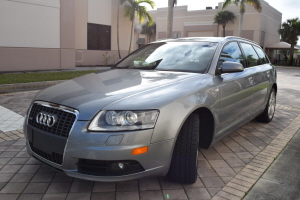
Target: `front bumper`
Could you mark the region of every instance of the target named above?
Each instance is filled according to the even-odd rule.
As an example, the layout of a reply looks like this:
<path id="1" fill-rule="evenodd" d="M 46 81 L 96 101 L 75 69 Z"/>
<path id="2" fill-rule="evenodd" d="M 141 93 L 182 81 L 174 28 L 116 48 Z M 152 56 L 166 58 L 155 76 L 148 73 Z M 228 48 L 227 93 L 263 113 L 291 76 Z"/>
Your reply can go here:
<path id="1" fill-rule="evenodd" d="M 37 158 L 43 162 L 55 168 L 64 172 L 69 176 L 87 180 L 100 181 L 122 181 L 135 179 L 150 176 L 164 176 L 168 171 L 172 155 L 173 148 L 175 143 L 175 139 L 168 140 L 152 144 L 150 143 L 153 131 L 152 129 L 136 131 L 116 132 L 88 132 L 87 127 L 89 123 L 88 121 L 76 121 L 72 130 L 70 133 L 66 143 L 63 155 L 63 161 L 61 165 L 54 163 L 35 153 L 30 147 L 28 137 L 27 140 L 27 149 L 29 154 Z M 84 159 L 106 161 L 112 161 L 133 160 L 139 162 L 144 169 L 144 171 L 127 175 L 115 176 L 98 176 L 79 173 L 78 166 L 79 159 Z M 119 145 L 108 145 L 107 142 L 108 138 L 114 135 L 122 135 L 123 137 Z M 136 155 L 132 155 L 132 150 L 135 148 L 142 147 L 147 145 L 149 148 L 147 153 Z M 27 130 L 31 131 L 32 127 L 27 127 L 30 125 L 26 125 L 24 130 L 27 138 Z"/>

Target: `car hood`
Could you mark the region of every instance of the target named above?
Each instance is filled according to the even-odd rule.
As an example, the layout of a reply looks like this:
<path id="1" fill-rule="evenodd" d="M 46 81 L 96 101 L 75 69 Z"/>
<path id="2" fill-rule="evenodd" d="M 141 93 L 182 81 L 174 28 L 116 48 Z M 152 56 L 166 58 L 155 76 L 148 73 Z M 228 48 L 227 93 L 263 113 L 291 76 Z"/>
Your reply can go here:
<path id="1" fill-rule="evenodd" d="M 112 69 L 86 75 L 55 85 L 46 89 L 39 93 L 35 100 L 38 100 L 55 103 L 77 109 L 79 112 L 78 120 L 89 120 L 100 110 L 104 107 L 120 99 L 156 88 L 175 83 L 182 80 L 194 77 L 200 75 L 195 73 L 162 71 L 125 69 Z"/>

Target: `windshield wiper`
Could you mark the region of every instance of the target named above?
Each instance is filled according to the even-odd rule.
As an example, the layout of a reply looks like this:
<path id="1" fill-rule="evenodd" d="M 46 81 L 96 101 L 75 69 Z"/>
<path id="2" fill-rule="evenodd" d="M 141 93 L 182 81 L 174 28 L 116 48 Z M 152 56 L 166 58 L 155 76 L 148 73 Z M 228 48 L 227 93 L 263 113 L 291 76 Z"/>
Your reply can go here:
<path id="1" fill-rule="evenodd" d="M 112 68 L 125 69 L 138 69 L 151 70 L 157 68 L 160 63 L 163 59 L 161 59 L 153 62 L 152 63 L 156 62 L 155 63 L 155 65 L 151 66 L 141 66 L 137 67 L 130 65 L 123 67 L 118 67 L 116 66 Z"/>

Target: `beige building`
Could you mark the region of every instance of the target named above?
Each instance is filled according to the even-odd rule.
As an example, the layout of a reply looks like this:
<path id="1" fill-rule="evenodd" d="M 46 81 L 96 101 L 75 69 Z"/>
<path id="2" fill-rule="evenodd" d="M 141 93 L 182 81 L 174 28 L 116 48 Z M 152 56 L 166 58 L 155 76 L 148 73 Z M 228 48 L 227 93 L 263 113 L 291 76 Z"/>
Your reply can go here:
<path id="1" fill-rule="evenodd" d="M 275 51 L 267 48 L 281 41 L 277 30 L 281 27 L 282 13 L 270 6 L 265 0 L 261 0 L 262 6 L 262 12 L 260 13 L 252 6 L 246 4 L 246 12 L 244 15 L 242 37 L 252 40 L 256 42 L 265 49 L 269 55 L 273 60 Z M 222 7 L 223 3 L 220 3 L 213 7 L 207 7 L 206 10 L 188 10 L 188 6 L 175 6 L 174 11 L 173 36 L 176 37 L 219 37 L 223 36 L 223 29 L 221 25 L 214 24 L 214 17 L 218 12 L 222 11 Z M 167 8 L 159 8 L 150 12 L 154 19 L 157 24 L 156 36 L 155 40 L 166 38 L 167 14 Z M 235 4 L 231 4 L 225 9 L 234 13 L 237 16 L 233 23 L 229 22 L 226 27 L 226 36 L 238 36 L 239 30 L 239 23 L 240 17 L 239 8 Z M 145 36 L 138 34 L 141 29 L 138 25 L 136 31 L 139 38 L 145 38 Z"/>
<path id="2" fill-rule="evenodd" d="M 44 70 L 51 69 L 61 69 L 74 68 L 75 66 L 96 65 L 105 64 L 105 58 L 110 58 L 109 63 L 119 59 L 117 55 L 117 24 L 117 12 L 118 0 L 0 0 L 0 71 Z M 121 53 L 124 57 L 128 52 L 131 22 L 123 16 L 123 9 L 120 9 L 120 33 L 121 37 L 120 44 Z"/>
<path id="3" fill-rule="evenodd" d="M 51 69 L 64 69 L 73 68 L 76 66 L 99 65 L 111 64 L 118 60 L 117 43 L 117 18 L 118 0 L 4 0 L 0 0 L 0 71 L 46 70 Z M 266 2 L 262 0 L 263 11 L 259 14 L 252 6 L 247 6 L 247 11 L 244 18 L 243 37 L 253 40 L 258 43 L 263 47 L 267 47 L 279 42 L 279 36 L 277 32 L 281 24 L 282 14 L 273 8 Z M 213 23 L 213 19 L 217 12 L 221 11 L 221 2 L 218 8 L 203 10 L 189 11 L 187 6 L 179 6 L 175 7 L 173 33 L 174 37 L 222 36 L 222 27 Z M 128 18 L 123 17 L 124 13 L 122 7 L 120 7 L 120 46 L 122 57 L 128 54 L 131 23 Z M 167 8 L 159 8 L 150 12 L 157 24 L 156 36 L 152 40 L 166 38 L 166 26 Z M 228 10 L 234 12 L 237 17 L 234 24 L 230 22 L 226 27 L 226 35 L 238 35 L 239 14 L 238 7 L 234 5 L 229 5 Z M 134 38 L 132 42 L 132 50 L 137 49 L 140 43 L 146 41 L 144 35 L 139 34 L 141 26 L 136 22 Z"/>

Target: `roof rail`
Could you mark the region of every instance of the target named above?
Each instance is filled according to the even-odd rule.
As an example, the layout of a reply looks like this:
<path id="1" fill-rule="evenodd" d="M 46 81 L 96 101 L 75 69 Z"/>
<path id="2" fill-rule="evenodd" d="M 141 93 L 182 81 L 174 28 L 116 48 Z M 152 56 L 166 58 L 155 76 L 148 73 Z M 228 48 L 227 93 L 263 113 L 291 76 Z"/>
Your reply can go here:
<path id="1" fill-rule="evenodd" d="M 228 36 L 224 38 L 227 39 L 238 39 L 248 41 L 256 44 L 259 45 L 259 44 L 251 40 L 240 37 L 234 36 Z"/>

